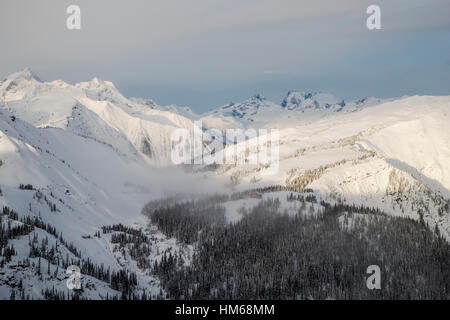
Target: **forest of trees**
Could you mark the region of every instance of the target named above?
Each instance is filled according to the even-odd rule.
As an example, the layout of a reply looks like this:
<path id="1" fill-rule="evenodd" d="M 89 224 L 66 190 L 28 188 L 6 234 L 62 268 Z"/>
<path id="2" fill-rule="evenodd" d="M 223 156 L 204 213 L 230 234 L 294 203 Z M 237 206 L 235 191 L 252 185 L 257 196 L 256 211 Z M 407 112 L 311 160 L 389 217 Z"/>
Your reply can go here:
<path id="1" fill-rule="evenodd" d="M 242 220 L 226 224 L 225 207 L 227 201 L 250 197 L 261 199 L 264 192 L 277 191 L 278 187 L 258 189 L 227 195 L 217 195 L 202 199 L 159 201 L 146 206 L 142 212 L 168 237 L 175 237 L 183 244 L 194 244 L 193 260 L 186 264 L 180 252 L 166 250 L 160 260 L 152 262 L 149 258 L 152 248 L 152 237 L 137 229 L 119 224 L 101 227 L 93 236 L 99 238 L 110 234 L 110 240 L 117 250 L 126 251 L 142 270 L 149 270 L 160 279 L 164 290 L 155 298 L 192 299 L 450 299 L 450 245 L 422 219 L 418 221 L 406 218 L 389 216 L 377 209 L 339 204 L 332 205 L 319 199 L 311 192 L 287 194 L 286 201 L 299 203 L 297 213 L 281 211 L 279 198 L 262 200 L 256 207 L 243 211 Z M 17 252 L 8 240 L 28 235 L 29 257 L 22 262 L 39 276 L 56 277 L 59 270 L 64 270 L 70 265 L 79 265 L 82 275 L 88 275 L 106 283 L 120 293 L 105 299 L 149 299 L 145 291 L 137 294 L 138 281 L 136 273 L 125 270 L 115 271 L 81 257 L 80 251 L 72 244 L 67 242 L 55 228 L 34 216 L 22 216 L 5 206 L 0 213 L 0 267 L 4 267 Z M 41 291 L 44 299 L 83 299 L 83 289 L 67 294 L 52 287 Z M 369 290 L 366 285 L 367 269 L 371 264 L 381 267 L 381 290 Z M 11 292 L 11 299 L 29 299 L 21 285 Z M 72 258 L 61 256 L 59 246 L 64 246 L 73 254 Z M 35 228 L 47 231 L 48 236 L 38 237 Z M 54 273 L 50 273 L 50 264 L 58 266 Z M 54 236 L 56 244 L 48 239 Z M 30 262 L 34 258 L 40 262 Z"/>
<path id="2" fill-rule="evenodd" d="M 149 242 L 149 238 L 140 230 L 125 226 L 121 224 L 115 225 L 102 227 L 103 234 L 112 233 L 111 238 L 111 243 L 119 245 L 119 249 L 124 250 L 125 247 L 127 247 L 129 251 L 131 258 L 137 262 L 138 269 L 146 270 L 151 267 L 148 257 L 151 252 L 151 247 Z"/>
<path id="3" fill-rule="evenodd" d="M 303 202 L 297 214 L 289 215 L 280 211 L 278 200 L 265 200 L 245 214 L 239 222 L 232 224 L 223 224 L 223 215 L 216 205 L 210 205 L 211 216 L 206 206 L 197 211 L 195 203 L 174 204 L 148 213 L 155 224 L 169 236 L 176 236 L 180 241 L 189 242 L 198 241 L 192 263 L 187 267 L 180 262 L 181 256 L 166 253 L 159 263 L 155 263 L 153 271 L 160 278 L 165 289 L 171 298 L 182 299 L 450 299 L 450 246 L 439 234 L 435 233 L 422 221 L 387 216 L 376 209 L 343 205 L 330 205 L 322 201 L 320 208 L 309 205 L 310 210 L 317 210 L 315 215 L 303 215 L 304 201 L 318 202 L 313 195 L 298 196 L 290 195 L 287 200 Z M 381 290 L 369 290 L 366 285 L 367 269 L 371 265 L 378 265 L 381 269 Z M 352 220 L 351 228 L 344 227 L 343 222 Z"/>
<path id="4" fill-rule="evenodd" d="M 177 203 L 170 205 L 157 208 L 150 213 L 151 222 L 157 225 L 159 229 L 169 237 L 175 237 L 180 241 L 187 244 L 191 244 L 198 240 L 199 232 L 210 228 L 222 226 L 226 224 L 225 215 L 225 208 L 219 204 L 222 198 L 215 197 L 211 199 L 195 200 Z"/>
<path id="5" fill-rule="evenodd" d="M 89 258 L 82 258 L 80 252 L 72 243 L 68 243 L 54 227 L 43 222 L 38 216 L 25 216 L 19 219 L 19 214 L 5 205 L 0 213 L 0 268 L 4 268 L 7 263 L 11 261 L 12 256 L 16 255 L 16 251 L 13 245 L 9 244 L 9 240 L 28 235 L 29 257 L 20 262 L 23 267 L 31 268 L 39 278 L 44 272 L 50 277 L 57 277 L 59 271 L 64 272 L 70 264 L 79 266 L 82 274 L 91 276 L 101 281 L 108 283 L 112 289 L 117 290 L 121 294 L 113 296 L 108 296 L 107 299 L 146 299 L 151 298 L 144 293 L 138 296 L 134 293 L 137 282 L 136 273 L 125 270 L 111 271 L 109 267 L 105 268 L 103 264 L 99 265 L 94 263 Z M 137 251 L 144 247 L 140 245 L 149 241 L 142 231 L 120 225 L 102 227 L 104 233 L 115 231 L 121 231 L 113 237 L 113 242 L 120 243 L 133 243 L 131 254 L 135 257 L 146 257 L 149 251 L 145 252 Z M 54 288 L 42 290 L 42 296 L 47 300 L 82 299 L 83 288 L 67 294 Z M 25 294 L 24 289 L 20 283 L 18 288 L 11 290 L 11 299 L 31 299 L 32 297 Z M 56 239 L 56 244 L 50 245 L 48 236 L 39 238 L 34 229 L 40 229 L 45 231 Z M 74 258 L 67 255 L 62 257 L 59 249 L 62 245 L 73 254 Z M 50 264 L 57 266 L 55 272 L 50 272 Z M 31 258 L 38 258 L 37 264 L 31 263 Z M 145 267 L 149 267 L 148 261 Z"/>

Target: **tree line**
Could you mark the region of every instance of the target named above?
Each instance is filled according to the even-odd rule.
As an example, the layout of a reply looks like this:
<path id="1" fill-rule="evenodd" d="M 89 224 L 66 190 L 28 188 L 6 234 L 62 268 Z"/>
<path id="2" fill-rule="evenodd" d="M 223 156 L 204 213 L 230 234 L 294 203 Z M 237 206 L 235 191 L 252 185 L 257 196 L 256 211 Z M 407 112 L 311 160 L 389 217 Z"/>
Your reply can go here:
<path id="1" fill-rule="evenodd" d="M 450 299 L 450 246 L 439 234 L 432 232 L 424 222 L 405 218 L 387 216 L 378 209 L 340 204 L 331 205 L 321 200 L 320 206 L 312 207 L 316 214 L 306 216 L 301 210 L 293 215 L 281 212 L 279 201 L 269 199 L 244 213 L 243 218 L 234 224 L 200 224 L 190 204 L 185 208 L 178 203 L 156 213 L 155 223 L 168 235 L 180 237 L 179 241 L 185 241 L 185 234 L 178 230 L 189 230 L 198 236 L 189 238 L 190 242 L 197 238 L 197 244 L 192 263 L 186 266 L 180 261 L 180 257 L 169 252 L 153 266 L 153 271 L 160 279 L 169 297 L 177 299 Z M 377 265 L 381 268 L 382 290 L 369 290 L 366 285 L 367 269 L 369 265 Z M 290 201 L 306 201 L 306 197 L 289 196 Z M 345 220 L 352 221 L 351 228 L 342 227 Z M 161 223 L 163 213 L 168 213 L 167 220 Z M 216 208 L 211 209 L 212 216 L 217 215 Z M 206 216 L 206 209 L 200 213 L 200 217 Z M 310 201 L 317 200 L 309 196 Z"/>

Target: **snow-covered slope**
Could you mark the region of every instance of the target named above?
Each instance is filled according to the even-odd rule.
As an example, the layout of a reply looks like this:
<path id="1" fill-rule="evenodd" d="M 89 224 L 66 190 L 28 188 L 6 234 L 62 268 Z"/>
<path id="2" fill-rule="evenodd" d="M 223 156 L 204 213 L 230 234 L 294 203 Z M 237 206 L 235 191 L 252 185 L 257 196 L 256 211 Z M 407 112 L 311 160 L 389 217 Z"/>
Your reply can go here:
<path id="1" fill-rule="evenodd" d="M 152 99 L 144 98 L 139 98 L 131 97 L 130 100 L 140 105 L 144 105 L 149 107 L 149 108 L 178 114 L 189 119 L 195 119 L 199 118 L 199 115 L 192 111 L 189 107 L 185 106 L 179 106 L 171 104 L 172 105 L 163 106 L 156 104 Z"/>
<path id="2" fill-rule="evenodd" d="M 66 252 L 78 251 L 77 255 L 71 254 L 69 258 L 103 267 L 113 272 L 124 270 L 138 273 L 140 288 L 136 293 L 159 294 L 158 280 L 138 269 L 122 251 L 116 252 L 109 236 L 101 233 L 102 226 L 120 224 L 145 229 L 148 223 L 141 213 L 142 208 L 149 200 L 184 190 L 184 185 L 189 185 L 191 191 L 204 192 L 215 188 L 208 181 L 196 186 L 192 181 L 197 181 L 195 177 L 187 176 L 180 168 L 163 168 L 170 165 L 170 133 L 177 128 L 193 129 L 192 121 L 177 114 L 166 111 L 149 109 L 144 105 L 130 102 L 117 91 L 112 84 L 97 79 L 72 86 L 61 81 L 41 82 L 29 69 L 10 76 L 0 84 L 0 219 L 6 223 L 21 224 L 23 219 L 38 219 L 33 231 L 8 239 L 8 246 L 13 246 L 16 253 L 5 266 L 0 267 L 0 299 L 9 298 L 13 288 L 17 288 L 21 279 L 26 295 L 32 298 L 43 298 L 46 290 L 56 289 L 59 294 L 68 294 L 65 282 L 68 276 L 60 263 L 66 260 Z M 82 297 L 96 299 L 121 295 L 120 291 L 112 290 L 110 284 L 84 273 L 83 284 L 87 286 Z M 29 240 L 36 232 L 38 244 L 45 240 L 47 250 L 54 249 L 51 260 L 44 253 L 40 253 L 42 268 L 38 267 L 38 257 L 32 252 Z M 17 213 L 17 219 L 1 213 L 4 206 Z M 160 235 L 153 246 L 168 246 Z M 103 235 L 95 236 L 99 232 Z"/>
<path id="3" fill-rule="evenodd" d="M 84 82 L 71 85 L 59 80 L 51 82 L 41 82 L 29 68 L 23 71 L 13 74 L 0 83 L 0 95 L 5 108 L 15 116 L 37 127 L 50 127 L 67 129 L 78 135 L 89 138 L 113 147 L 120 153 L 124 155 L 133 153 L 154 164 L 164 165 L 168 162 L 170 155 L 170 133 L 177 128 L 184 128 L 193 131 L 193 122 L 179 113 L 170 112 L 170 108 L 159 107 L 141 103 L 137 100 L 129 100 L 120 93 L 111 82 L 105 81 L 95 78 L 88 82 Z"/>
<path id="4" fill-rule="evenodd" d="M 264 166 L 247 164 L 223 165 L 215 168 L 214 175 L 220 174 L 228 177 L 237 190 L 280 185 L 299 190 L 312 189 L 328 198 L 341 198 L 348 202 L 378 207 L 392 214 L 409 216 L 418 219 L 421 212 L 431 228 L 437 225 L 450 241 L 450 132 L 447 128 L 450 118 L 450 97 L 413 96 L 389 101 L 372 107 L 359 109 L 355 112 L 335 112 L 314 121 L 298 122 L 294 125 L 281 128 L 278 146 L 280 155 L 279 170 L 275 175 L 263 176 Z M 240 149 L 246 152 L 248 145 Z"/>

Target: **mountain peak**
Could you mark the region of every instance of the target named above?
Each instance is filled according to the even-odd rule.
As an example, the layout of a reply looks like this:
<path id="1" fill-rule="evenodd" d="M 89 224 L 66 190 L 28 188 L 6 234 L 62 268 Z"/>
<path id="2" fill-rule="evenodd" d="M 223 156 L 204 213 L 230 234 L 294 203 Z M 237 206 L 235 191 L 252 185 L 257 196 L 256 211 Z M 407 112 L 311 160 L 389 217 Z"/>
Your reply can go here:
<path id="1" fill-rule="evenodd" d="M 251 100 L 255 100 L 262 101 L 266 100 L 266 98 L 260 94 L 259 93 L 254 95 L 253 96 Z"/>
<path id="2" fill-rule="evenodd" d="M 98 84 L 102 84 L 103 82 L 104 81 L 98 78 L 99 77 L 94 77 L 91 81 L 91 83 Z"/>
<path id="3" fill-rule="evenodd" d="M 98 77 L 94 77 L 89 83 L 98 86 L 104 86 L 115 87 L 114 83 L 110 81 L 104 80 Z"/>
<path id="4" fill-rule="evenodd" d="M 319 109 L 328 109 L 333 106 L 339 106 L 341 107 L 346 106 L 344 100 L 340 99 L 333 95 L 328 93 L 316 92 L 304 92 L 292 90 L 287 93 L 281 104 L 282 107 L 288 110 L 300 110 L 305 111 L 306 109 L 310 109 L 314 110 Z"/>
<path id="5" fill-rule="evenodd" d="M 112 82 L 103 80 L 97 77 L 93 77 L 92 80 L 85 82 L 80 82 L 75 85 L 76 86 L 80 88 L 88 90 L 98 92 L 96 91 L 109 92 L 110 94 L 117 95 L 121 95 L 121 94 Z"/>
<path id="6" fill-rule="evenodd" d="M 42 82 L 38 76 L 28 67 L 27 67 L 21 71 L 14 73 L 8 76 L 7 78 L 12 81 L 23 80 L 29 81 L 33 81 Z"/>
<path id="7" fill-rule="evenodd" d="M 100 87 L 110 87 L 115 88 L 115 86 L 112 82 L 103 80 L 97 77 L 95 77 L 90 81 L 87 83 L 91 86 Z"/>

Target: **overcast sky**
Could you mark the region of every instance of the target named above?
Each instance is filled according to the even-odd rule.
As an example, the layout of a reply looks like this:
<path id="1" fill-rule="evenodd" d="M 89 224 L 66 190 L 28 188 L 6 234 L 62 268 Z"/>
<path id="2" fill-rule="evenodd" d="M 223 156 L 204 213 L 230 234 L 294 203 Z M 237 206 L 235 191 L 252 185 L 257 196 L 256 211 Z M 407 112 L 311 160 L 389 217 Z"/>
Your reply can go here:
<path id="1" fill-rule="evenodd" d="M 279 103 L 289 89 L 330 92 L 345 99 L 369 96 L 388 97 L 416 94 L 450 95 L 450 0 L 309 0 L 132 0 L 122 1 L 100 0 L 0 0 L 0 78 L 29 66 L 43 80 L 62 79 L 71 83 L 88 80 L 95 76 L 113 82 L 127 96 L 150 97 L 160 104 L 186 105 L 199 112 L 233 101 L 239 101 L 259 93 Z M 81 7 L 81 30 L 70 31 L 66 27 L 66 9 L 71 3 Z M 381 30 L 367 30 L 366 25 L 366 8 L 374 3 L 381 7 Z"/>

